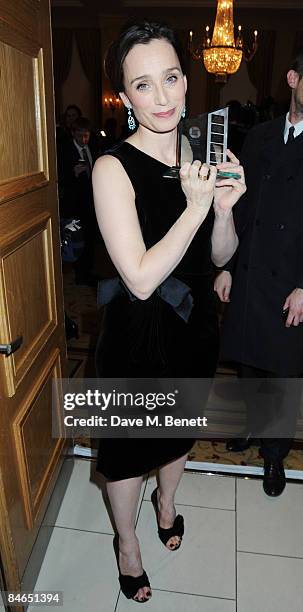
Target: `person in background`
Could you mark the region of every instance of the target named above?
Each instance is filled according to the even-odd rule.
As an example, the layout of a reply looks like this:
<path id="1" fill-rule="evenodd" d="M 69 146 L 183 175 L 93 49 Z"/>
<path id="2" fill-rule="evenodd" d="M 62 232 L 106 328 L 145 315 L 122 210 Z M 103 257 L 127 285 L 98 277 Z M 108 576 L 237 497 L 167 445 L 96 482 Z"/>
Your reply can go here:
<path id="1" fill-rule="evenodd" d="M 62 120 L 56 129 L 56 135 L 57 147 L 62 145 L 68 140 L 72 140 L 72 126 L 74 122 L 78 118 L 82 117 L 82 110 L 76 105 L 72 104 L 67 106 L 62 116 Z"/>
<path id="2" fill-rule="evenodd" d="M 234 209 L 235 223 L 240 242 L 236 254 L 216 279 L 215 288 L 221 300 L 229 303 L 223 327 L 221 358 L 225 361 L 233 361 L 239 364 L 240 375 L 245 378 L 301 377 L 303 370 L 303 277 L 303 211 L 302 200 L 303 178 L 303 50 L 302 48 L 287 71 L 287 81 L 292 95 L 288 113 L 274 120 L 255 126 L 248 134 L 241 156 L 247 179 L 247 193 Z M 264 472 L 263 487 L 266 494 L 272 496 L 281 495 L 286 483 L 283 461 L 292 446 L 292 437 L 261 439 L 261 454 L 264 460 Z M 228 451 L 242 451 L 249 447 L 252 441 L 248 425 L 245 437 L 228 441 Z M 295 429 L 296 406 L 289 405 L 288 423 Z M 257 416 L 252 413 L 257 410 L 250 400 L 248 407 L 248 422 Z"/>
<path id="3" fill-rule="evenodd" d="M 58 170 L 60 217 L 79 219 L 83 230 L 85 245 L 82 255 L 74 264 L 76 284 L 96 285 L 97 280 L 92 273 L 94 262 L 94 249 L 97 225 L 94 208 L 92 186 L 92 169 L 100 151 L 93 147 L 90 142 L 91 128 L 90 122 L 87 118 L 78 117 L 71 126 L 71 133 L 72 137 L 65 142 L 60 151 L 58 162 Z"/>

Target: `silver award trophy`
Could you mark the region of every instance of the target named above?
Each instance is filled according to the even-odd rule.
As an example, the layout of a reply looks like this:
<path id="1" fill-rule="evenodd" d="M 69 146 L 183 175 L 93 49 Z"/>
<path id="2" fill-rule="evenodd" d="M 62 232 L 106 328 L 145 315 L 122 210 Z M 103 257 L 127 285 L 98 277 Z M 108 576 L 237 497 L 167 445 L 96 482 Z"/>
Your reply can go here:
<path id="1" fill-rule="evenodd" d="M 182 165 L 187 161 L 191 163 L 196 160 L 212 165 L 216 165 L 221 163 L 227 161 L 226 152 L 227 147 L 228 125 L 228 107 L 209 113 L 205 113 L 193 118 L 184 119 L 178 123 L 177 130 L 176 153 L 176 165 L 165 170 L 162 177 L 169 178 L 179 178 L 179 172 Z M 240 175 L 233 172 L 226 172 L 218 171 L 217 175 L 217 179 L 230 178 L 240 179 Z"/>

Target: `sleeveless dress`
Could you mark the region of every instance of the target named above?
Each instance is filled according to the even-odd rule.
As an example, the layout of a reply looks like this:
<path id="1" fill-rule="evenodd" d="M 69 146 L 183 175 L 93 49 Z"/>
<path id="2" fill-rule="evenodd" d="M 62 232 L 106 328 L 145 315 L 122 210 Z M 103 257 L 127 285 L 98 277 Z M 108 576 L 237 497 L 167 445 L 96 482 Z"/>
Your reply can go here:
<path id="1" fill-rule="evenodd" d="M 100 302 L 106 304 L 102 330 L 97 343 L 95 358 L 97 377 L 133 378 L 154 377 L 210 378 L 214 376 L 218 357 L 219 339 L 215 297 L 213 286 L 213 265 L 211 259 L 211 236 L 214 220 L 214 213 L 212 207 L 182 259 L 172 273 L 147 300 L 138 300 L 118 278 L 101 281 L 98 291 L 104 295 Z M 147 250 L 162 239 L 187 206 L 179 180 L 162 177 L 168 166 L 125 141 L 106 152 L 120 160 L 133 186 L 136 196 L 135 203 L 143 237 Z M 175 439 L 100 438 L 96 469 L 110 480 L 120 480 L 145 474 L 152 469 L 163 465 L 188 453 L 194 442 L 193 438 Z"/>

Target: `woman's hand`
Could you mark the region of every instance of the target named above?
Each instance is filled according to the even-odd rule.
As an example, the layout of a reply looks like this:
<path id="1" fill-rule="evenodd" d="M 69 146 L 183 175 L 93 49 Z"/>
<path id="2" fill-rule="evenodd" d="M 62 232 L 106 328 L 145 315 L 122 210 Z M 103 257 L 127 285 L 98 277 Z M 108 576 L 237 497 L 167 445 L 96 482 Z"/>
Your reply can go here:
<path id="1" fill-rule="evenodd" d="M 216 291 L 219 297 L 222 302 L 228 302 L 230 301 L 229 297 L 232 283 L 232 275 L 226 270 L 221 271 L 216 277 L 214 284 L 214 291 Z"/>
<path id="2" fill-rule="evenodd" d="M 236 156 L 227 148 L 227 156 L 232 161 L 221 163 L 216 166 L 218 171 L 231 172 L 235 172 L 241 175 L 240 179 L 227 178 L 225 179 L 219 179 L 216 181 L 214 197 L 214 205 L 215 211 L 230 212 L 235 204 L 246 191 L 247 187 L 245 181 L 244 170 Z"/>
<path id="3" fill-rule="evenodd" d="M 215 185 L 217 171 L 215 166 L 210 166 L 206 164 L 201 164 L 200 160 L 196 160 L 192 163 L 187 162 L 182 165 L 180 172 L 180 177 L 182 189 L 187 199 L 187 207 L 197 209 L 203 212 L 207 213 L 210 208 L 214 197 Z"/>

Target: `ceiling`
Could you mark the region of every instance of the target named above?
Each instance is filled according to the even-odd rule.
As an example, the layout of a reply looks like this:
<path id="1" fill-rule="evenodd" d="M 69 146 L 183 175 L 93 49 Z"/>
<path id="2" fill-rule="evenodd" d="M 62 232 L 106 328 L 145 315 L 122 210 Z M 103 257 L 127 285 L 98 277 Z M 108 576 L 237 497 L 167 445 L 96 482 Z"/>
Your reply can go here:
<path id="1" fill-rule="evenodd" d="M 177 7 L 184 8 L 194 7 L 198 8 L 215 7 L 215 0 L 51 0 L 52 7 L 65 8 L 84 8 L 100 13 L 104 12 L 108 13 L 112 9 L 133 7 L 148 8 L 154 7 L 169 8 Z M 235 0 L 234 4 L 235 8 L 255 8 L 260 10 L 269 8 L 278 9 L 303 9 L 303 0 Z"/>

